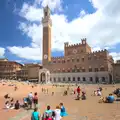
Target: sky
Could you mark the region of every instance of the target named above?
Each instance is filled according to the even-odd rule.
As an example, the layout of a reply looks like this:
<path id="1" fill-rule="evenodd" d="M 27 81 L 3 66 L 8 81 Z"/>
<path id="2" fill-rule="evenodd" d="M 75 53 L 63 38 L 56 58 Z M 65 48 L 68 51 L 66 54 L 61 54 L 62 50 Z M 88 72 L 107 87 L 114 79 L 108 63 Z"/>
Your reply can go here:
<path id="1" fill-rule="evenodd" d="M 16 61 L 22 63 L 37 63 L 41 62 L 42 56 L 42 27 L 41 20 L 43 16 L 43 8 L 47 5 L 51 8 L 52 30 L 52 56 L 64 56 L 64 42 L 68 42 L 71 44 L 80 43 L 82 38 L 87 38 L 87 43 L 92 47 L 92 51 L 96 51 L 104 49 L 108 50 L 110 55 L 112 55 L 115 61 L 120 59 L 120 9 L 119 4 L 120 6 L 120 0 L 0 0 L 0 58 L 8 58 L 9 60 Z"/>

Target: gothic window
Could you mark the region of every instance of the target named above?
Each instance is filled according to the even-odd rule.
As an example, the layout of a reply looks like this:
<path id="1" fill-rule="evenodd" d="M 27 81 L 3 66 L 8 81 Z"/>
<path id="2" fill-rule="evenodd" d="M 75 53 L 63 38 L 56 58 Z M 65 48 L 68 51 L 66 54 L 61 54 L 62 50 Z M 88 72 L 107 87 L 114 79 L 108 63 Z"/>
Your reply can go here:
<path id="1" fill-rule="evenodd" d="M 70 72 L 70 69 L 68 69 L 68 72 Z"/>
<path id="2" fill-rule="evenodd" d="M 92 68 L 90 66 L 89 71 L 90 72 L 92 72 Z"/>
<path id="3" fill-rule="evenodd" d="M 95 72 L 98 72 L 98 68 L 95 68 Z"/>
<path id="4" fill-rule="evenodd" d="M 84 58 L 82 58 L 82 62 L 84 62 Z"/>
<path id="5" fill-rule="evenodd" d="M 74 59 L 72 57 L 72 62 L 74 62 Z"/>
<path id="6" fill-rule="evenodd" d="M 82 72 L 85 72 L 85 69 L 83 67 Z"/>
<path id="7" fill-rule="evenodd" d="M 75 72 L 75 69 L 72 69 L 72 72 Z"/>
<path id="8" fill-rule="evenodd" d="M 68 59 L 67 62 L 70 62 L 70 59 Z"/>
<path id="9" fill-rule="evenodd" d="M 87 78 L 83 77 L 83 81 L 86 81 L 86 79 Z"/>
<path id="10" fill-rule="evenodd" d="M 50 76 L 50 81 L 52 81 L 52 78 Z"/>
<path id="11" fill-rule="evenodd" d="M 75 77 L 73 77 L 73 81 L 75 81 Z"/>
<path id="12" fill-rule="evenodd" d="M 79 62 L 79 58 L 77 58 L 77 62 Z"/>
<path id="13" fill-rule="evenodd" d="M 104 67 L 102 67 L 101 66 L 100 71 L 105 71 Z"/>
<path id="14" fill-rule="evenodd" d="M 65 72 L 65 69 L 63 69 L 62 72 Z"/>
<path id="15" fill-rule="evenodd" d="M 77 68 L 77 72 L 80 72 L 80 70 L 81 69 Z"/>
<path id="16" fill-rule="evenodd" d="M 62 63 L 65 63 L 65 60 L 62 60 Z"/>

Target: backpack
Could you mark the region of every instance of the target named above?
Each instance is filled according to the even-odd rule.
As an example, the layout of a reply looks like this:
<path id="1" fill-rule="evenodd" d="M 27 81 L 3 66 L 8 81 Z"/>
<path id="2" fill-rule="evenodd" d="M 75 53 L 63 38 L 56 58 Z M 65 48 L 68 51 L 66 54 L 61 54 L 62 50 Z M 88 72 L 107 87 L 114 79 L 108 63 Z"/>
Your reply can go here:
<path id="1" fill-rule="evenodd" d="M 53 112 L 49 113 L 45 112 L 43 115 L 42 120 L 53 120 L 53 116 L 52 118 Z"/>

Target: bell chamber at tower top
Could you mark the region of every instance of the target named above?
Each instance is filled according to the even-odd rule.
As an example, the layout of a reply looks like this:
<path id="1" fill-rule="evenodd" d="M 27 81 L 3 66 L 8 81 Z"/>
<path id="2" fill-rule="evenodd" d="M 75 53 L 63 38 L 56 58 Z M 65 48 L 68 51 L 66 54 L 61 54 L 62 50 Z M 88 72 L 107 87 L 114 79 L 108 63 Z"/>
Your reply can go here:
<path id="1" fill-rule="evenodd" d="M 43 10 L 44 17 L 42 18 L 42 22 L 43 26 L 47 26 L 45 25 L 49 26 L 47 25 L 52 26 L 52 21 L 50 17 L 50 7 L 49 9 L 48 4 Z"/>

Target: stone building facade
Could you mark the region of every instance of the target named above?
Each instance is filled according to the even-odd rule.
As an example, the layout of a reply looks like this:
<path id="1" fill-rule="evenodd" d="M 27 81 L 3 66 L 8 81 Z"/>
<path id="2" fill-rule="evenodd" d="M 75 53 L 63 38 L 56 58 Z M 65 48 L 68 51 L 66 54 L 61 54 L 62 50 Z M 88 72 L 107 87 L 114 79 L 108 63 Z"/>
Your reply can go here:
<path id="1" fill-rule="evenodd" d="M 111 83 L 113 79 L 112 73 L 113 75 L 113 69 L 112 65 L 114 62 L 112 56 L 110 56 L 108 51 L 106 49 L 104 50 L 93 52 L 92 51 L 91 47 L 88 45 L 87 40 L 86 38 L 82 39 L 81 38 L 81 43 L 71 45 L 67 42 L 64 43 L 64 56 L 62 57 L 52 57 L 51 54 L 51 35 L 52 21 L 50 15 L 50 10 L 48 6 L 47 5 L 44 9 L 44 17 L 42 18 L 43 30 L 43 60 L 42 58 L 43 67 L 49 70 L 50 72 L 50 81 L 53 82 L 78 82 L 82 83 L 84 82 L 91 83 L 106 82 Z M 40 74 L 42 70 L 41 68 L 40 72 Z"/>
<path id="2" fill-rule="evenodd" d="M 16 72 L 22 68 L 22 64 L 18 63 L 14 61 L 10 61 L 7 59 L 0 59 L 0 79 L 16 79 L 17 77 Z"/>
<path id="3" fill-rule="evenodd" d="M 117 61 L 117 62 L 113 64 L 113 79 L 114 79 L 116 83 L 120 83 L 120 60 Z"/>
<path id="4" fill-rule="evenodd" d="M 20 69 L 22 70 L 17 71 L 17 79 L 24 80 L 24 81 L 27 80 L 31 81 L 34 80 L 35 81 L 36 79 L 36 82 L 39 78 L 39 70 L 41 67 L 41 65 L 39 64 L 35 64 L 31 63 L 29 64 L 24 64 L 22 68 Z"/>

